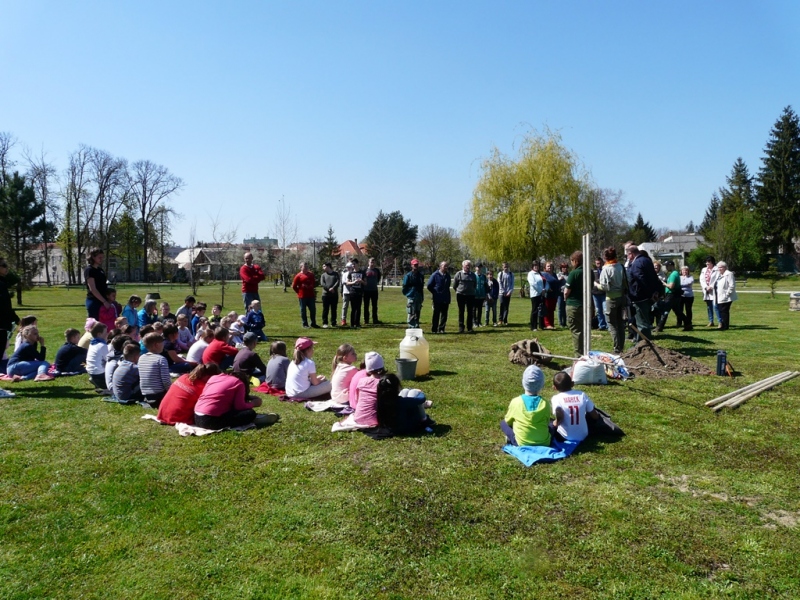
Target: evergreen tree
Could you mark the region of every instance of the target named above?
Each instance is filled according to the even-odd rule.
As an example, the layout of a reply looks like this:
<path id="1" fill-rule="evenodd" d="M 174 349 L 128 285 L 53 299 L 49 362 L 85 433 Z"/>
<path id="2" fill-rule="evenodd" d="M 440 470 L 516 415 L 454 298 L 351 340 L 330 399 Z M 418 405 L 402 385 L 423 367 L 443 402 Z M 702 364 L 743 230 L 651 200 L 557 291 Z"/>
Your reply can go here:
<path id="1" fill-rule="evenodd" d="M 769 246 L 776 249 L 781 248 L 784 253 L 794 253 L 793 239 L 800 235 L 800 121 L 791 106 L 787 106 L 771 131 L 766 146 L 761 168 L 758 175 L 757 192 L 757 204 L 764 221 L 766 238 Z"/>
<path id="2" fill-rule="evenodd" d="M 703 220 L 698 228 L 698 232 L 702 235 L 708 237 L 710 231 L 712 231 L 715 225 L 720 208 L 720 199 L 716 192 L 714 192 L 710 201 Z"/>
<path id="3" fill-rule="evenodd" d="M 628 237 L 637 244 L 640 244 L 646 242 L 653 242 L 657 241 L 657 235 L 654 229 L 648 222 L 644 220 L 642 214 L 638 213 L 637 218 L 630 230 Z"/>
<path id="4" fill-rule="evenodd" d="M 692 234 L 695 233 L 695 227 L 693 221 L 690 220 L 690 221 L 686 227 L 686 233 Z"/>
<path id="5" fill-rule="evenodd" d="M 375 257 L 381 269 L 385 272 L 389 272 L 395 260 L 402 264 L 405 259 L 410 259 L 415 249 L 418 233 L 418 226 L 411 224 L 410 220 L 405 219 L 399 210 L 388 214 L 380 210 L 367 236 L 363 240 L 367 248 L 368 255 Z"/>
<path id="6" fill-rule="evenodd" d="M 747 167 L 740 156 L 734 164 L 731 174 L 726 178 L 727 188 L 720 188 L 720 208 L 723 214 L 730 214 L 742 210 L 752 210 L 754 207 L 754 200 L 753 179 L 750 175 Z"/>
<path id="7" fill-rule="evenodd" d="M 22 283 L 29 284 L 41 265 L 41 258 L 36 254 L 30 252 L 34 245 L 40 243 L 46 227 L 44 203 L 37 200 L 34 190 L 18 172 L 14 173 L 0 189 L 0 221 L 2 228 L 0 235 L 0 253 L 5 255 L 12 268 L 21 278 L 22 282 L 17 287 L 17 303 L 22 304 Z"/>
<path id="8" fill-rule="evenodd" d="M 334 232 L 332 225 L 329 225 L 326 237 L 318 251 L 318 256 L 320 265 L 330 262 L 333 266 L 334 270 L 338 270 L 341 265 L 337 265 L 338 255 L 338 251 L 339 245 Z M 320 268 L 320 274 L 322 271 Z"/>

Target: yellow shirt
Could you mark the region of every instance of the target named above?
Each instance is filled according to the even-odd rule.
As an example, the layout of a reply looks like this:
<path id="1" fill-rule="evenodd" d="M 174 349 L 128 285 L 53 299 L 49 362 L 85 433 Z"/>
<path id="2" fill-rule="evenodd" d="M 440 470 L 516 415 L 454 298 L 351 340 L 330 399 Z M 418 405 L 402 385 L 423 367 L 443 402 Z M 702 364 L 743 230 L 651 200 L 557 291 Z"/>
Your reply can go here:
<path id="1" fill-rule="evenodd" d="M 529 411 L 526 407 L 526 401 L 521 395 L 511 400 L 505 419 L 506 423 L 511 426 L 514 432 L 518 445 L 523 446 L 550 446 L 550 435 L 548 426 L 550 415 L 550 409 L 548 401 L 537 396 L 527 396 L 528 404 L 534 408 Z M 539 399 L 538 404 L 535 403 L 535 398 Z"/>

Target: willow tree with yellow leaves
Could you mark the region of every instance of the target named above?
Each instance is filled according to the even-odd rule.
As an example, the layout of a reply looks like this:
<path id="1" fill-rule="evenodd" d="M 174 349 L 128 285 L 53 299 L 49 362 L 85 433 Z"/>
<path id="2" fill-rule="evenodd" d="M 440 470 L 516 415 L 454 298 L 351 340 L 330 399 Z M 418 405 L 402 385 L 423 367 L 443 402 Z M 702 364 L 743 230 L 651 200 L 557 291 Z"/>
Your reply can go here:
<path id="1" fill-rule="evenodd" d="M 523 262 L 542 255 L 553 256 L 568 254 L 580 247 L 580 237 L 586 217 L 586 193 L 591 187 L 586 174 L 576 156 L 563 145 L 560 135 L 546 130 L 545 134 L 533 132 L 523 139 L 516 158 L 508 157 L 495 148 L 490 157 L 481 162 L 482 175 L 474 191 L 467 217 L 467 224 L 463 233 L 473 255 L 485 257 L 492 261 Z"/>

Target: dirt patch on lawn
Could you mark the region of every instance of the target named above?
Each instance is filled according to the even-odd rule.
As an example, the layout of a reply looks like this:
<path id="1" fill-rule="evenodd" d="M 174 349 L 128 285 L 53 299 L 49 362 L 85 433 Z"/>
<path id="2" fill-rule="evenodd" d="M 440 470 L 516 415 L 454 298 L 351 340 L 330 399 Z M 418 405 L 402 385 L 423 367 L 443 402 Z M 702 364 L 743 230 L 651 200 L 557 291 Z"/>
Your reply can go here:
<path id="1" fill-rule="evenodd" d="M 680 377 L 687 375 L 711 375 L 712 371 L 704 365 L 681 353 L 642 340 L 629 351 L 621 356 L 628 371 L 639 377 L 659 379 Z"/>

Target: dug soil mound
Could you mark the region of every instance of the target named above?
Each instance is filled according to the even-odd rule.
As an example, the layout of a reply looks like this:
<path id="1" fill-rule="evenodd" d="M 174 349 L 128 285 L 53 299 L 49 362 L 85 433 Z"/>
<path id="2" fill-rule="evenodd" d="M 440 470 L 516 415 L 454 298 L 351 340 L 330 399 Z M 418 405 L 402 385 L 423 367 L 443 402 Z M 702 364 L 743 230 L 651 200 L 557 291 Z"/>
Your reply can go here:
<path id="1" fill-rule="evenodd" d="M 648 343 L 642 340 L 628 352 L 621 356 L 628 371 L 638 377 L 653 378 L 657 379 L 679 377 L 686 375 L 711 375 L 712 371 L 704 365 L 695 361 L 691 358 L 676 351 Z"/>

